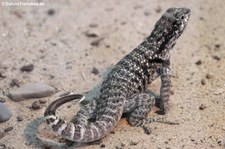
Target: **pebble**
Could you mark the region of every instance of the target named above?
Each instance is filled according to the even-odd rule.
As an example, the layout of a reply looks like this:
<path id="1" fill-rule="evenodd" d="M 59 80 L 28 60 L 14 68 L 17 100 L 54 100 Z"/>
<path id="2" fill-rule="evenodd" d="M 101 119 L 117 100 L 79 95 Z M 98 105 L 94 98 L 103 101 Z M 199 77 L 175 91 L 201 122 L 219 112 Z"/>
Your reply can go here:
<path id="1" fill-rule="evenodd" d="M 23 119 L 21 116 L 18 116 L 17 118 L 17 122 L 18 120 L 19 122 L 24 120 Z"/>
<path id="2" fill-rule="evenodd" d="M 215 48 L 220 48 L 221 45 L 219 44 L 215 44 Z"/>
<path id="3" fill-rule="evenodd" d="M 98 69 L 95 67 L 93 67 L 91 73 L 92 73 L 96 75 L 100 73 Z"/>
<path id="4" fill-rule="evenodd" d="M 100 38 L 98 39 L 97 39 L 91 42 L 91 45 L 97 47 L 101 44 L 100 43 L 103 39 L 104 38 Z"/>
<path id="5" fill-rule="evenodd" d="M 26 99 L 35 98 L 39 98 L 46 97 L 51 95 L 55 92 L 54 88 L 48 85 L 41 83 L 29 83 L 27 84 L 26 84 L 17 89 L 13 90 L 9 92 L 9 97 L 14 101 L 21 101 Z"/>
<path id="6" fill-rule="evenodd" d="M 105 148 L 107 146 L 105 144 L 101 144 L 100 147 L 101 148 Z"/>
<path id="7" fill-rule="evenodd" d="M 206 84 L 206 80 L 204 79 L 202 79 L 201 82 L 202 85 L 205 85 Z"/>
<path id="8" fill-rule="evenodd" d="M 12 126 L 10 127 L 8 127 L 4 129 L 4 132 L 8 132 L 14 129 L 13 128 Z"/>
<path id="9" fill-rule="evenodd" d="M 12 79 L 11 83 L 10 84 L 11 87 L 17 86 L 18 88 L 20 85 L 20 83 L 18 79 Z"/>
<path id="10" fill-rule="evenodd" d="M 53 9 L 49 9 L 47 12 L 47 13 L 49 16 L 53 16 L 55 14 L 55 10 Z"/>
<path id="11" fill-rule="evenodd" d="M 99 33 L 97 31 L 93 30 L 91 31 L 89 30 L 85 32 L 85 35 L 88 37 L 94 38 L 99 36 Z"/>
<path id="12" fill-rule="evenodd" d="M 202 62 L 203 61 L 199 60 L 194 64 L 199 65 L 203 64 L 202 63 Z"/>
<path id="13" fill-rule="evenodd" d="M 203 104 L 201 104 L 199 108 L 201 110 L 203 110 L 207 107 Z"/>
<path id="14" fill-rule="evenodd" d="M 40 105 L 39 101 L 34 101 L 36 102 L 33 102 L 31 107 L 33 110 L 37 110 L 41 109 L 41 105 Z"/>
<path id="15" fill-rule="evenodd" d="M 30 64 L 26 65 L 20 68 L 22 69 L 19 69 L 23 72 L 31 72 L 33 70 L 34 66 L 33 64 Z"/>
<path id="16" fill-rule="evenodd" d="M 207 73 L 206 76 L 207 79 L 212 79 L 214 77 L 212 75 Z"/>
<path id="17" fill-rule="evenodd" d="M 136 140 L 132 140 L 131 142 L 130 140 L 130 145 L 133 146 L 137 145 L 137 144 L 140 142 Z"/>
<path id="18" fill-rule="evenodd" d="M 211 57 L 214 57 L 212 58 L 218 61 L 222 59 L 218 56 L 216 55 Z"/>
<path id="19" fill-rule="evenodd" d="M 4 122 L 8 120 L 9 120 L 12 115 L 8 108 L 4 105 L 6 104 L 0 103 L 0 122 Z"/>

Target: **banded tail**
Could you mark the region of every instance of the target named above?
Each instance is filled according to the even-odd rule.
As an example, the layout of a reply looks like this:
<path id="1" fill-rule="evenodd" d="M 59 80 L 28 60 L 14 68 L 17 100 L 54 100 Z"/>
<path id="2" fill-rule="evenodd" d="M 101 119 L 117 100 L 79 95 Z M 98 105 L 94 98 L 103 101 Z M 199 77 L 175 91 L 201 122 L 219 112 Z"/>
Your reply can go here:
<path id="1" fill-rule="evenodd" d="M 100 120 L 94 121 L 96 122 L 78 123 L 66 122 L 66 121 L 60 118 L 55 115 L 57 108 L 58 108 L 64 104 L 73 100 L 78 100 L 77 102 L 83 101 L 84 97 L 84 96 L 80 94 L 73 94 L 58 99 L 51 103 L 47 108 L 44 114 L 47 123 L 52 130 L 63 138 L 74 142 L 81 142 L 79 143 L 92 142 L 98 140 L 104 137 L 115 127 L 116 123 L 108 122 Z M 119 121 L 119 120 L 120 119 L 116 120 Z"/>

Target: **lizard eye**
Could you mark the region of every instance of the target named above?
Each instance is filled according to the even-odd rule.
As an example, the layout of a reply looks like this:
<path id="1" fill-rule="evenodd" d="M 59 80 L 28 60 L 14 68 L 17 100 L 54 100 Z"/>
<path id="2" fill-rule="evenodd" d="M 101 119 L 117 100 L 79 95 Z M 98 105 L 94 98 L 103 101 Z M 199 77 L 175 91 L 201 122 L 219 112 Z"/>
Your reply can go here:
<path id="1" fill-rule="evenodd" d="M 182 21 L 185 17 L 183 16 L 181 16 Z"/>

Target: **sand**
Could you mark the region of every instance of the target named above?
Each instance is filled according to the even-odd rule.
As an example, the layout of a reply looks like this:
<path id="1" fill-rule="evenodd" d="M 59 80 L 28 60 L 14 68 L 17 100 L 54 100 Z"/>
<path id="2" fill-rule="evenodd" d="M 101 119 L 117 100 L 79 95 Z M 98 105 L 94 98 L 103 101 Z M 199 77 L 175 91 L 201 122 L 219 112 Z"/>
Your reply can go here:
<path id="1" fill-rule="evenodd" d="M 65 92 L 83 93 L 96 88 L 101 82 L 108 70 L 124 56 L 137 46 L 152 30 L 155 23 L 168 7 L 188 7 L 193 11 L 187 28 L 178 41 L 172 52 L 172 89 L 174 93 L 170 98 L 171 108 L 166 117 L 181 124 L 172 126 L 158 123 L 149 124 L 153 132 L 149 135 L 145 134 L 141 128 L 132 127 L 123 118 L 113 132 L 103 139 L 95 143 L 83 145 L 75 144 L 69 148 L 80 146 L 83 149 L 96 149 L 100 148 L 115 149 L 138 149 L 175 148 L 192 149 L 225 148 L 225 58 L 225 45 L 224 41 L 225 27 L 225 19 L 224 15 L 225 9 L 224 0 L 213 1 L 209 0 L 173 0 L 169 1 L 155 0 L 147 0 L 139 1 L 135 0 L 123 1 L 117 0 L 113 1 L 69 0 L 62 0 L 56 1 L 50 0 L 44 2 L 46 6 L 0 6 L 0 71 L 6 78 L 0 78 L 0 98 L 5 100 L 5 104 L 12 113 L 11 119 L 6 122 L 0 124 L 0 132 L 5 135 L 0 138 L 0 144 L 9 148 L 21 149 L 42 148 L 68 148 L 58 143 L 60 139 L 51 132 L 43 121 L 43 114 L 48 104 Z M 7 92 L 18 87 L 10 85 L 13 79 L 17 79 L 20 85 L 31 82 L 40 82 L 51 85 L 56 89 L 56 94 L 42 99 L 48 101 L 40 110 L 33 110 L 29 108 L 33 102 L 39 99 L 32 99 L 16 103 L 7 97 Z M 80 107 L 72 102 L 67 104 L 59 109 L 57 114 L 69 121 Z M 33 63 L 34 69 L 28 73 L 19 71 L 21 67 Z M 157 93 L 161 82 L 157 79 L 149 88 Z M 101 72 L 96 75 L 91 72 L 94 66 Z M 5 128 L 14 127 L 11 131 L 4 133 Z M 22 117 L 22 121 L 17 120 L 18 116 Z"/>

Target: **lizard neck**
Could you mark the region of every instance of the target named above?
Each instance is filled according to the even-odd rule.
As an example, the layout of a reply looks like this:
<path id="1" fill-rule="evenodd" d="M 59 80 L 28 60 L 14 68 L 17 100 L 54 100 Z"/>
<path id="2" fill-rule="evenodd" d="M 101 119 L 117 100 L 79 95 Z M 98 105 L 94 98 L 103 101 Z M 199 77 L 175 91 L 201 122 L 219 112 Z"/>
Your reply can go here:
<path id="1" fill-rule="evenodd" d="M 171 26 L 170 22 L 169 22 L 163 21 L 165 22 L 157 22 L 157 23 L 154 29 L 148 37 L 147 37 L 145 42 L 147 42 L 148 47 L 145 47 L 149 50 L 152 51 L 152 59 L 156 59 L 167 60 L 170 58 L 170 52 L 174 45 L 175 45 L 176 41 L 176 40 L 179 36 L 178 33 L 174 32 L 174 30 Z"/>

